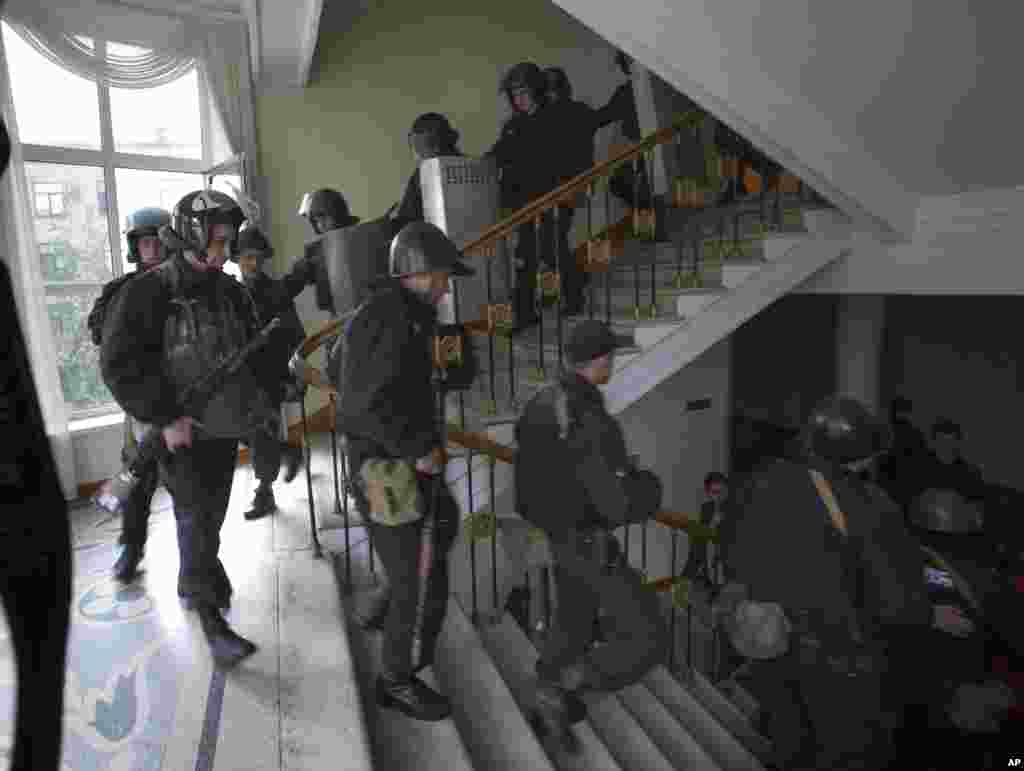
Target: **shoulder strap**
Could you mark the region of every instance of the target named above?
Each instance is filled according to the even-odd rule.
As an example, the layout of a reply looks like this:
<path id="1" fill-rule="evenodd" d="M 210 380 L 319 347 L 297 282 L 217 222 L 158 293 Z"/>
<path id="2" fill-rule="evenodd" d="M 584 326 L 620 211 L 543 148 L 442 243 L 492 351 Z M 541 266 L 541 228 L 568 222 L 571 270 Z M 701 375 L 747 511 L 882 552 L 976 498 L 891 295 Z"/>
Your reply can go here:
<path id="1" fill-rule="evenodd" d="M 818 470 L 810 469 L 810 475 L 820 497 L 829 512 L 832 523 L 835 527 L 844 537 L 848 536 L 846 516 L 839 507 L 830 485 L 823 475 Z"/>

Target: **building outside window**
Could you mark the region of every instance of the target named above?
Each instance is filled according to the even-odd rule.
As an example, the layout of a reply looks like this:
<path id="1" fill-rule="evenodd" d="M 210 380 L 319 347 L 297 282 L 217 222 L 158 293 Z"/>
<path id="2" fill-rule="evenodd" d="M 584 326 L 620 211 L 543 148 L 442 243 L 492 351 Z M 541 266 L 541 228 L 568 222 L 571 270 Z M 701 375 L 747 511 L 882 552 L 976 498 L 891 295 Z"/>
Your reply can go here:
<path id="1" fill-rule="evenodd" d="M 49 316 L 56 343 L 62 388 L 73 418 L 91 417 L 120 410 L 99 375 L 99 353 L 84 323 L 105 282 L 135 268 L 128 263 L 124 225 L 128 214 L 142 207 L 157 206 L 170 211 L 185 193 L 203 187 L 212 151 L 203 142 L 212 132 L 202 80 L 195 66 L 173 82 L 149 89 L 121 89 L 83 78 L 46 59 L 4 22 L 2 32 L 32 211 Z M 138 56 L 144 49 L 108 41 L 80 38 L 94 55 Z M 241 186 L 239 175 L 216 177 L 215 187 L 231 192 L 226 183 Z M 231 262 L 225 271 L 239 277 L 238 267 Z"/>

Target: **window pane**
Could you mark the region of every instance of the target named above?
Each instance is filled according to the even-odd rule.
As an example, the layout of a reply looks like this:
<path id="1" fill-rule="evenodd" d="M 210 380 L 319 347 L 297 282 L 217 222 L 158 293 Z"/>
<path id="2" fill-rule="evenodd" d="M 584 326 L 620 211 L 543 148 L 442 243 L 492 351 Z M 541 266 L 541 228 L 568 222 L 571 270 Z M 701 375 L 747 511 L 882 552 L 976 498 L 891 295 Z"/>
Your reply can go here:
<path id="1" fill-rule="evenodd" d="M 86 281 L 92 283 L 102 283 L 112 278 L 107 220 L 99 205 L 99 194 L 102 189 L 102 170 L 98 168 L 44 163 L 25 163 L 27 184 L 33 192 L 33 226 L 39 249 L 43 282 Z"/>
<path id="2" fill-rule="evenodd" d="M 21 141 L 25 143 L 97 150 L 101 148 L 98 94 L 95 82 L 80 78 L 43 57 L 7 25 L 3 24 L 3 39 L 9 67 L 17 127 Z"/>
<path id="3" fill-rule="evenodd" d="M 115 149 L 119 152 L 197 159 L 202 158 L 202 146 L 197 71 L 194 67 L 186 75 L 171 83 L 153 89 L 110 89 L 113 130 Z"/>
<path id="4" fill-rule="evenodd" d="M 115 407 L 113 398 L 104 384 L 100 372 L 98 347 L 93 344 L 86 322 L 95 300 L 99 296 L 102 286 L 98 284 L 83 284 L 75 286 L 63 286 L 51 283 L 46 289 L 47 310 L 54 334 L 58 360 L 58 368 L 65 400 L 73 413 L 105 407 Z"/>
<path id="5" fill-rule="evenodd" d="M 124 269 L 128 271 L 135 269 L 127 261 L 127 243 L 124 231 L 127 217 L 136 210 L 147 207 L 160 207 L 172 214 L 175 205 L 185 194 L 203 187 L 202 175 L 181 173 L 128 169 L 115 169 L 115 177 Z"/>

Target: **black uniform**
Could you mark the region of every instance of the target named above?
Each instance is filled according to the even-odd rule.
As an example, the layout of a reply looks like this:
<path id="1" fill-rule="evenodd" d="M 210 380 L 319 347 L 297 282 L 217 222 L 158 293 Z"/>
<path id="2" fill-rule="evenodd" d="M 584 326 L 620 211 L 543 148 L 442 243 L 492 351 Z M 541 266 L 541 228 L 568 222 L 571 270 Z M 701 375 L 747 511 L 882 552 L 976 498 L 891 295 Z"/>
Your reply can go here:
<path id="1" fill-rule="evenodd" d="M 594 118 L 599 127 L 620 120 L 623 137 L 632 142 L 639 142 L 642 138 L 632 82 L 628 81 L 618 87 L 606 105 L 598 110 Z M 635 204 L 640 208 L 650 208 L 652 204 L 652 191 L 645 164 L 640 166 L 639 191 L 637 187 L 637 174 L 633 163 L 626 163 L 619 168 L 608 182 L 611 193 L 631 207 Z"/>
<path id="2" fill-rule="evenodd" d="M 0 454 L 0 543 L 4 549 L 0 565 L 0 593 L 13 646 L 17 681 L 16 709 L 9 769 L 13 771 L 57 771 L 61 766 L 65 669 L 70 617 L 72 565 L 70 524 L 57 470 L 53 460 L 31 372 L 27 348 L 16 313 L 16 301 L 7 267 L 0 259 L 0 306 L 4 313 L 4 333 L 0 338 L 0 396 L 0 410 L 5 438 Z M 0 120 L 0 175 L 5 165 L 3 148 L 7 135 Z"/>
<path id="3" fill-rule="evenodd" d="M 136 548 L 140 554 L 145 546 L 148 536 L 148 523 L 151 510 L 152 500 L 159 483 L 159 472 L 158 463 L 154 461 L 141 472 L 138 483 L 125 502 L 122 514 L 122 529 L 119 542 L 123 546 Z M 105 328 L 112 314 L 111 309 L 124 294 L 128 283 L 146 272 L 141 267 L 134 271 L 114 279 L 105 285 L 90 314 L 88 321 L 95 343 L 101 346 Z M 125 419 L 125 437 L 122 449 L 122 462 L 128 465 L 134 457 L 138 438 L 148 427 L 126 414 Z M 128 574 L 122 574 L 123 578 L 128 578 Z M 115 573 L 120 568 L 115 565 Z"/>
<path id="4" fill-rule="evenodd" d="M 558 599 L 556 618 L 536 669 L 542 679 L 558 683 L 561 673 L 586 658 L 587 668 L 595 679 L 593 687 L 610 690 L 629 686 L 666 658 L 668 633 L 655 594 L 645 587 L 640 573 L 628 566 L 609 529 L 631 522 L 641 522 L 654 516 L 661 502 L 661 485 L 652 474 L 632 469 L 621 428 L 607 411 L 600 390 L 572 372 L 531 399 L 515 428 L 518 446 L 515 480 L 517 507 L 522 516 L 547 532 L 553 552 Z M 602 627 L 608 644 L 587 652 L 598 606 L 603 609 Z"/>
<path id="5" fill-rule="evenodd" d="M 908 420 L 900 418 L 892 421 L 893 437 L 893 445 L 888 454 L 878 465 L 880 483 L 897 503 L 905 507 L 912 501 L 915 496 L 927 488 L 928 484 L 924 477 L 931 455 L 927 442 L 922 432 Z"/>
<path id="6" fill-rule="evenodd" d="M 350 468 L 356 475 L 368 458 L 417 460 L 441 446 L 430 343 L 437 320 L 436 310 L 400 286 L 396 279 L 382 285 L 350 323 L 344 367 L 344 387 L 338 411 L 338 430 L 346 436 Z M 419 477 L 419 483 L 424 500 L 433 502 L 435 514 L 435 540 L 422 627 L 415 629 L 421 582 L 417 571 L 423 520 L 393 527 L 376 524 L 370 520 L 368 499 L 358 484 L 355 490 L 356 503 L 369 526 L 389 579 L 390 601 L 386 622 L 383 662 L 386 677 L 397 682 L 408 678 L 416 667 L 431 663 L 436 640 L 443 623 L 448 601 L 447 556 L 458 532 L 459 508 L 442 477 Z M 421 660 L 412 661 L 414 637 L 421 639 Z"/>
<path id="7" fill-rule="evenodd" d="M 779 658 L 754 663 L 752 688 L 769 720 L 779 768 L 884 769 L 891 737 L 892 715 L 899 712 L 902 686 L 887 678 L 888 643 L 929 628 L 932 611 L 923 580 L 923 555 L 907 531 L 901 513 L 881 489 L 842 469 L 823 463 L 816 466 L 830 483 L 839 508 L 847 515 L 848 540 L 837 532 L 804 464 L 778 460 L 759 469 L 730 496 L 730 511 L 719 532 L 728 579 L 747 585 L 751 600 L 780 603 L 794 627 L 788 652 Z"/>
<path id="8" fill-rule="evenodd" d="M 251 298 L 242 285 L 219 270 L 206 274 L 195 271 L 180 254 L 130 283 L 110 319 L 101 352 L 101 364 L 105 382 L 121 406 L 136 419 L 163 429 L 183 414 L 178 398 L 184 388 L 215 362 L 240 349 L 258 330 L 258 319 Z M 237 457 L 238 438 L 210 438 L 197 429 L 191 446 L 180 448 L 160 461 L 174 505 L 181 559 L 177 593 L 201 605 L 225 606 L 231 593 L 230 581 L 218 556 L 221 527 L 226 515 Z M 269 400 L 264 393 L 262 405 L 258 399 L 243 408 L 269 410 Z"/>
<path id="9" fill-rule="evenodd" d="M 554 189 L 559 183 L 562 162 L 557 153 L 561 132 L 552 121 L 548 106 L 540 105 L 533 114 L 516 114 L 505 123 L 498 140 L 486 155 L 495 158 L 500 173 L 501 203 L 503 208 L 515 211 Z M 520 323 L 529 323 L 537 318 L 535 308 L 536 274 L 541 256 L 553 270 L 555 263 L 552 216 L 550 212 L 541 220 L 540 249 L 538 253 L 536 228 L 533 220 L 520 225 L 517 231 L 518 240 L 515 255 L 518 273 L 515 306 L 517 317 Z M 563 259 L 568 259 L 563 251 Z"/>
<path id="10" fill-rule="evenodd" d="M 255 304 L 261 323 L 268 323 L 275 317 L 281 317 L 282 325 L 272 333 L 265 347 L 254 354 L 253 371 L 270 397 L 273 406 L 278 412 L 285 399 L 289 382 L 294 380 L 288 369 L 288 363 L 295 350 L 305 340 L 305 331 L 294 305 L 294 300 L 307 286 L 316 282 L 316 266 L 312 260 L 300 260 L 291 271 L 276 281 L 261 271 L 245 282 Z M 256 478 L 265 485 L 270 485 L 279 473 L 283 451 L 288 447 L 286 443 L 262 433 L 258 433 L 248 441 L 252 450 L 252 463 Z"/>

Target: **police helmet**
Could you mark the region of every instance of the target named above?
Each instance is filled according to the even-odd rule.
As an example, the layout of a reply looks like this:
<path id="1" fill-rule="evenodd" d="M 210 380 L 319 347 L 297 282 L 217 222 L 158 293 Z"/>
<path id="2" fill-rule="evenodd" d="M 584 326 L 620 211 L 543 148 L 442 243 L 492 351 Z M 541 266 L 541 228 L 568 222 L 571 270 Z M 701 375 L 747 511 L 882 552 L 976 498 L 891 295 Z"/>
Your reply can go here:
<path id="1" fill-rule="evenodd" d="M 138 239 L 147 236 L 159 236 L 160 229 L 171 224 L 171 214 L 163 209 L 152 207 L 146 207 L 133 212 L 126 217 L 125 234 L 128 245 L 127 262 L 132 263 L 138 263 L 141 259 L 138 249 Z"/>
<path id="2" fill-rule="evenodd" d="M 527 89 L 538 104 L 546 103 L 547 79 L 539 66 L 531 62 L 522 62 L 512 67 L 501 80 L 500 91 L 503 91 L 511 102 L 511 92 L 518 89 Z"/>
<path id="3" fill-rule="evenodd" d="M 543 71 L 547 80 L 547 89 L 549 93 L 554 93 L 561 100 L 572 100 L 572 86 L 564 69 L 557 67 L 548 67 Z"/>
<path id="4" fill-rule="evenodd" d="M 910 507 L 910 521 L 916 527 L 926 531 L 942 533 L 972 533 L 980 531 L 984 524 L 984 517 L 980 508 L 964 499 L 958 492 L 950 489 L 930 488 L 915 498 Z"/>
<path id="5" fill-rule="evenodd" d="M 347 227 L 357 223 L 360 219 L 352 216 L 346 200 L 339 191 L 328 188 L 321 188 L 304 195 L 298 213 L 301 217 L 308 218 L 317 235 L 321 232 L 316 222 L 320 217 L 329 216 L 333 218 L 337 228 Z"/>
<path id="6" fill-rule="evenodd" d="M 219 191 L 211 189 L 204 189 L 187 193 L 175 206 L 170 227 L 161 228 L 160 232 L 161 238 L 168 247 L 191 251 L 201 256 L 205 254 L 209 244 L 210 227 L 216 224 L 228 224 L 234 228 L 235 234 L 229 245 L 228 255 L 234 255 L 237 251 L 238 230 L 247 218 L 243 210 L 233 198 Z"/>
<path id="7" fill-rule="evenodd" d="M 236 262 L 241 255 L 250 252 L 256 252 L 261 262 L 272 258 L 274 251 L 272 246 L 264 234 L 258 227 L 251 225 L 240 231 L 238 239 L 237 254 L 233 254 L 231 259 Z"/>
<path id="8" fill-rule="evenodd" d="M 445 270 L 450 271 L 453 276 L 471 276 L 476 272 L 462 262 L 462 254 L 446 234 L 435 225 L 422 221 L 415 221 L 404 226 L 394 238 L 390 246 L 389 274 L 396 277 Z"/>
<path id="9" fill-rule="evenodd" d="M 849 396 L 835 395 L 822 400 L 811 412 L 804 430 L 804 450 L 811 456 L 842 465 L 862 460 L 887 451 L 891 444 L 891 433 L 888 425 L 872 413 L 863 403 Z"/>
<path id="10" fill-rule="evenodd" d="M 409 133 L 409 140 L 418 154 L 424 157 L 432 157 L 453 152 L 459 140 L 459 134 L 451 125 L 446 116 L 438 113 L 426 113 L 417 117 L 413 123 Z"/>

